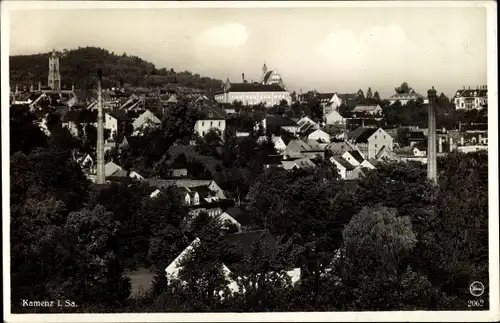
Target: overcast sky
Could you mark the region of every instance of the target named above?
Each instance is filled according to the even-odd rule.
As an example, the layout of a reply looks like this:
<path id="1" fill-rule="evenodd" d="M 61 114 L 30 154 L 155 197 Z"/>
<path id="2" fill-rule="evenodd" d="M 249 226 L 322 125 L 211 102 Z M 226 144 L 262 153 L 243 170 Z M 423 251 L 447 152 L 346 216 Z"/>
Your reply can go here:
<path id="1" fill-rule="evenodd" d="M 59 50 L 91 45 L 101 47 L 115 52 L 136 55 L 155 64 L 157 68 L 164 67 L 190 71 L 203 75 L 240 82 L 242 72 L 248 81 L 260 79 L 263 63 L 279 72 L 290 90 L 315 90 L 329 92 L 354 92 L 361 88 L 365 93 L 369 86 L 384 97 L 392 95 L 394 87 L 406 81 L 418 92 L 424 94 L 433 84 L 438 91 L 450 95 L 464 85 L 473 86 L 487 84 L 486 44 L 486 9 L 482 8 L 274 8 L 178 9 L 140 9 L 48 10 L 10 12 L 10 54 L 26 54 L 47 52 L 54 47 Z"/>

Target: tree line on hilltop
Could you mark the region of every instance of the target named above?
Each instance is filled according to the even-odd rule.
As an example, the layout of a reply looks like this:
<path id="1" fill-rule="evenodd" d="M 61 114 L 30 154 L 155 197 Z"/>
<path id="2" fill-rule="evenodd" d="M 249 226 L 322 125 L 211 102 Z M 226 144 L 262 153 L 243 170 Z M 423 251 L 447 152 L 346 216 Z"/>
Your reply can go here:
<path id="1" fill-rule="evenodd" d="M 142 86 L 140 87 L 177 86 L 212 91 L 217 91 L 221 89 L 222 81 L 187 71 L 177 72 L 173 69 L 161 68 L 156 68 L 155 65 L 138 57 L 124 53 L 120 55 L 98 47 L 80 47 L 75 49 L 60 51 L 60 65 L 61 83 L 63 87 L 69 88 L 73 85 L 78 89 L 86 90 L 96 87 L 96 69 L 100 67 L 103 71 L 103 87 Z M 21 84 L 29 86 L 33 84 L 36 89 L 40 80 L 46 86 L 48 74 L 48 60 L 51 53 L 23 55 L 10 56 L 10 84 Z"/>
<path id="2" fill-rule="evenodd" d="M 109 155 L 124 168 L 136 170 L 149 176 L 169 177 L 171 170 L 185 164 L 195 176 L 214 179 L 230 198 L 241 201 L 251 217 L 251 228 L 264 228 L 279 238 L 276 245 L 260 241 L 241 261 L 242 268 L 251 273 L 238 284 L 246 289 L 228 296 L 227 278 L 221 271 L 220 262 L 234 256 L 234 249 L 223 240 L 226 233 L 232 231 L 203 213 L 188 227 L 184 221 L 188 211 L 173 189 L 165 189 L 155 200 L 150 197 L 151 189 L 146 182 L 131 180 L 122 185 L 116 183 L 97 190 L 87 179 L 73 157 L 73 151 L 83 149 L 85 139 L 74 138 L 55 118 L 49 125 L 50 137 L 41 131 L 28 109 L 10 108 L 11 168 L 11 302 L 13 312 L 45 311 L 50 312 L 195 312 L 419 310 L 460 310 L 488 308 L 488 152 L 464 154 L 454 152 L 438 160 L 439 186 L 434 186 L 427 178 L 425 165 L 412 162 L 383 164 L 356 182 L 344 182 L 328 159 L 317 160 L 314 170 L 289 172 L 282 169 L 264 170 L 265 157 L 275 152 L 273 144 L 268 142 L 259 143 L 258 137 L 271 135 L 254 130 L 247 138 L 237 138 L 231 128 L 223 134 L 212 132 L 200 138 L 193 134 L 194 118 L 182 102 L 165 116 L 162 125 L 145 133 L 141 139 L 129 140 L 129 147 L 112 151 Z M 124 272 L 143 266 L 157 272 L 152 289 L 138 298 L 130 298 L 131 284 Z M 164 277 L 164 268 L 191 243 L 196 236 L 202 241 L 201 246 L 183 261 L 184 266 L 179 274 L 184 283 Z M 22 308 L 21 299 L 70 299 L 78 304 L 78 308 Z M 469 286 L 473 281 L 481 281 L 486 287 L 483 308 L 468 308 Z M 303 276 L 297 285 L 279 277 L 291 265 L 301 266 Z M 194 148 L 185 144 L 192 140 L 198 142 Z M 257 274 L 270 270 L 274 272 L 267 275 Z"/>

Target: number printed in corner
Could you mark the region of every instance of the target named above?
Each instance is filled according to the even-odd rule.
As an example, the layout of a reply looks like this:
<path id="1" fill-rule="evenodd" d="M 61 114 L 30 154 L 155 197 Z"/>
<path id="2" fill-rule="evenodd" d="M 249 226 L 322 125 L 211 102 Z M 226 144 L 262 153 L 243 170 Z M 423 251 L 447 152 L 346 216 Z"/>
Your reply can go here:
<path id="1" fill-rule="evenodd" d="M 478 300 L 469 300 L 468 303 L 468 307 L 471 308 L 479 307 L 483 307 L 484 303 L 484 300 L 480 299 Z"/>

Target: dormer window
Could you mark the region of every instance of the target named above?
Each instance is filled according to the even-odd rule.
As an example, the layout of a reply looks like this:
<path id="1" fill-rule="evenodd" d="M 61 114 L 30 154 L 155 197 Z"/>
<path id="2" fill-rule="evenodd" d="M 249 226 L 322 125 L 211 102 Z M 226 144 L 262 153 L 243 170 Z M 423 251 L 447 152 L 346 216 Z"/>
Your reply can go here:
<path id="1" fill-rule="evenodd" d="M 211 113 L 208 113 L 209 118 L 212 118 L 213 117 L 213 113 L 209 112 Z"/>

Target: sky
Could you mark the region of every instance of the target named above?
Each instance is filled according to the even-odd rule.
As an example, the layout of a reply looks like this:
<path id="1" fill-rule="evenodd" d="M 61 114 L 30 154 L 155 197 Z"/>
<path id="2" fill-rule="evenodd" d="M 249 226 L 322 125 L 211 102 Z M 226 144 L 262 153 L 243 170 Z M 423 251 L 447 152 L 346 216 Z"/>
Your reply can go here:
<path id="1" fill-rule="evenodd" d="M 360 88 L 366 93 L 368 87 L 386 97 L 394 94 L 394 88 L 405 81 L 419 93 L 425 94 L 431 86 L 448 95 L 465 86 L 487 85 L 487 68 L 486 9 L 479 7 L 433 7 L 370 8 L 334 7 L 329 8 L 228 8 L 98 9 L 14 11 L 10 13 L 10 54 L 29 54 L 88 46 L 98 46 L 119 54 L 124 53 L 138 56 L 155 64 L 157 68 L 173 68 L 177 71 L 186 70 L 205 76 L 240 82 L 243 74 L 248 81 L 261 79 L 263 62 L 280 73 L 290 91 L 304 92 L 314 89 L 321 92 L 355 93 Z"/>

